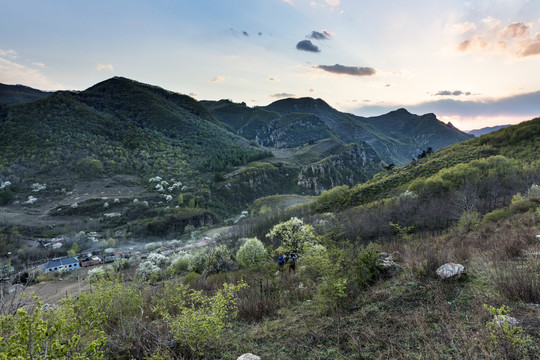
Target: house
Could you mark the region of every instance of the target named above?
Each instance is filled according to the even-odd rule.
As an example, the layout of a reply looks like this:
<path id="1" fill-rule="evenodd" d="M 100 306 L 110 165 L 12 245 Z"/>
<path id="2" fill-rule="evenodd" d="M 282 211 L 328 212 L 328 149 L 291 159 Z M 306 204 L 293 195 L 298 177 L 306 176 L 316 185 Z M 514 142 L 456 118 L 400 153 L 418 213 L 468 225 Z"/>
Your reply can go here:
<path id="1" fill-rule="evenodd" d="M 81 261 L 81 265 L 82 267 L 86 267 L 100 264 L 101 263 L 101 259 L 99 257 L 95 256 L 90 256 L 82 260 Z"/>
<path id="2" fill-rule="evenodd" d="M 73 257 L 58 259 L 50 261 L 42 266 L 45 272 L 46 273 L 58 271 L 68 271 L 80 268 L 80 264 L 78 258 Z"/>

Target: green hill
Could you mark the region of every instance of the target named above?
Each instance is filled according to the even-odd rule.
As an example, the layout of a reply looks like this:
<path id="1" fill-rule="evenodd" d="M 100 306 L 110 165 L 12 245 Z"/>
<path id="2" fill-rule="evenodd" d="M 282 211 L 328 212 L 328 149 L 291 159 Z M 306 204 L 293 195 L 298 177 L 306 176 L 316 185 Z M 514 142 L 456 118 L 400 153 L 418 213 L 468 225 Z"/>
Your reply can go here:
<path id="1" fill-rule="evenodd" d="M 0 83 L 0 105 L 11 105 L 21 103 L 34 101 L 45 97 L 51 94 L 50 93 L 31 88 L 26 86 L 20 85 L 8 85 Z"/>
<path id="2" fill-rule="evenodd" d="M 213 115 L 225 124 L 232 127 L 238 134 L 268 146 L 281 148 L 298 146 L 299 142 L 310 140 L 314 141 L 323 139 L 334 138 L 347 143 L 366 143 L 373 147 L 383 161 L 400 165 L 406 163 L 427 148 L 437 149 L 472 138 L 473 136 L 460 131 L 451 125 L 442 123 L 432 113 L 420 116 L 409 113 L 403 108 L 381 116 L 366 118 L 340 112 L 334 109 L 321 99 L 306 98 L 294 99 L 290 98 L 277 101 L 264 107 L 249 108 L 244 103 L 236 104 L 226 100 L 215 102 L 204 102 Z M 309 124 L 295 127 L 294 121 L 299 117 L 308 118 L 317 119 L 317 124 Z M 285 130 L 288 138 L 281 141 L 275 141 Z M 313 134 L 305 130 L 307 125 Z M 290 124 L 287 128 L 284 124 Z"/>

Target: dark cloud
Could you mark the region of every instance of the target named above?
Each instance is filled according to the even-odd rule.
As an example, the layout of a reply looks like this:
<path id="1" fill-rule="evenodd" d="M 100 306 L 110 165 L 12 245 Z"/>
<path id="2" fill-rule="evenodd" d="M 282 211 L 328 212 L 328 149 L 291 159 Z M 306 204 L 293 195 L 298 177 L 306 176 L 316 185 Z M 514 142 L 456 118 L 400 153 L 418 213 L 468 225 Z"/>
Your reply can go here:
<path id="1" fill-rule="evenodd" d="M 446 90 L 442 90 L 444 91 L 439 91 L 436 93 L 432 95 L 435 96 L 458 96 L 463 95 L 468 96 L 473 94 L 470 92 L 466 92 L 459 90 L 452 91 Z"/>
<path id="2" fill-rule="evenodd" d="M 275 94 L 269 95 L 270 97 L 275 98 L 281 99 L 282 98 L 286 98 L 295 97 L 296 95 L 288 93 L 279 93 Z"/>
<path id="3" fill-rule="evenodd" d="M 244 31 L 243 30 L 242 34 L 247 37 L 249 37 L 249 36 L 248 32 Z"/>
<path id="4" fill-rule="evenodd" d="M 320 49 L 309 40 L 302 40 L 296 45 L 296 49 L 304 51 L 313 52 L 317 53 L 320 52 Z"/>
<path id="5" fill-rule="evenodd" d="M 443 116 L 450 116 L 454 115 L 466 117 L 487 116 L 510 116 L 534 118 L 540 116 L 540 91 L 496 99 L 484 99 L 477 101 L 468 100 L 463 101 L 452 99 L 444 99 L 426 102 L 415 105 L 408 105 L 398 104 L 381 106 L 377 105 L 358 108 L 354 113 L 365 116 L 372 115 L 379 115 L 396 109 L 397 108 L 404 107 L 411 112 L 419 114 L 432 113 Z"/>
<path id="6" fill-rule="evenodd" d="M 361 67 L 347 66 L 337 64 L 333 65 L 319 65 L 314 67 L 328 72 L 339 74 L 351 75 L 356 76 L 371 76 L 376 74 L 375 68 L 367 67 Z"/>
<path id="7" fill-rule="evenodd" d="M 332 36 L 330 33 L 325 30 L 321 31 L 323 32 L 313 31 L 308 37 L 308 38 L 316 40 L 329 40 Z"/>
<path id="8" fill-rule="evenodd" d="M 264 34 L 262 32 L 258 32 L 258 36 L 262 36 Z"/>

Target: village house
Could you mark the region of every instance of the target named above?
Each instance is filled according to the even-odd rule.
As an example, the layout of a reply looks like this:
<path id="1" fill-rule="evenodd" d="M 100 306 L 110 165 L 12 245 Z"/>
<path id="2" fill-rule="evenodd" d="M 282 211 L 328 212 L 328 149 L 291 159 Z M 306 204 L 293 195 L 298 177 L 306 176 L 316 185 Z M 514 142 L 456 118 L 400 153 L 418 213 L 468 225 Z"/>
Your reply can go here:
<path id="1" fill-rule="evenodd" d="M 41 266 L 46 273 L 58 271 L 58 272 L 65 271 L 70 271 L 81 267 L 78 259 L 74 257 L 68 257 L 70 258 L 65 258 L 53 260 Z"/>

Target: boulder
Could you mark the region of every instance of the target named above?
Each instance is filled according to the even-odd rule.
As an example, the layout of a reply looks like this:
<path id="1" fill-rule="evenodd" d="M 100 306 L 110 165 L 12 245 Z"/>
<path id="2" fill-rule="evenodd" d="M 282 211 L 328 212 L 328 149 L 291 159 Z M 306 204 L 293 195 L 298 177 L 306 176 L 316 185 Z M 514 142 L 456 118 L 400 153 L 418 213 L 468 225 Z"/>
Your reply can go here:
<path id="1" fill-rule="evenodd" d="M 238 357 L 237 360 L 260 360 L 262 359 L 258 356 L 251 353 L 247 353 Z"/>
<path id="2" fill-rule="evenodd" d="M 507 323 L 509 328 L 512 328 L 518 325 L 519 325 L 519 321 L 515 318 L 507 315 L 494 315 L 494 323 L 499 327 L 504 327 Z"/>
<path id="3" fill-rule="evenodd" d="M 441 279 L 458 278 L 464 273 L 465 273 L 465 268 L 463 265 L 454 263 L 448 263 L 439 267 L 436 271 L 437 274 Z"/>

